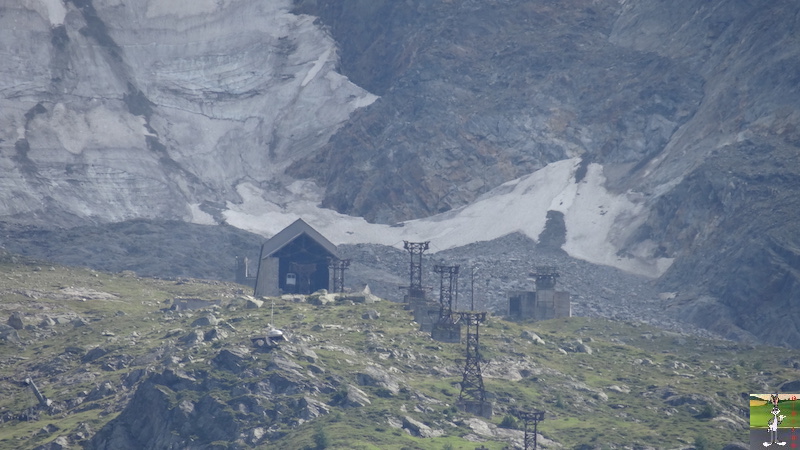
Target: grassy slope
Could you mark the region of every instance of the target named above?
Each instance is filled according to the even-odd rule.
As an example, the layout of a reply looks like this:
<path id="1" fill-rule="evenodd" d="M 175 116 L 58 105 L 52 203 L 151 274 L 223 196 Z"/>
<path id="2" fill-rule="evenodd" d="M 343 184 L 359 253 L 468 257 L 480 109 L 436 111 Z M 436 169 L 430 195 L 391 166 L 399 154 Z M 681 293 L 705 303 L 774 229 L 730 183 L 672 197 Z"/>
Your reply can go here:
<path id="1" fill-rule="evenodd" d="M 481 329 L 485 384 L 497 407 L 492 423 L 499 424 L 510 406 L 544 410 L 547 416 L 538 429 L 544 436 L 569 448 L 582 444 L 646 444 L 659 448 L 680 447 L 703 435 L 712 445 L 747 439 L 748 398 L 741 393 L 771 392 L 797 375 L 784 361 L 800 357 L 797 351 L 737 344 L 677 335 L 637 324 L 585 318 L 562 319 L 536 323 L 515 323 L 493 318 Z M 64 410 L 54 415 L 42 413 L 39 421 L 9 421 L 0 424 L 0 448 L 30 448 L 87 426 L 95 432 L 119 413 L 132 392 L 119 386 L 127 374 L 136 369 L 162 370 L 168 363 L 158 349 L 173 348 L 172 360 L 189 372 L 210 369 L 209 361 L 223 348 L 249 345 L 249 336 L 262 332 L 269 319 L 269 309 L 222 308 L 215 313 L 236 328 L 225 340 L 188 347 L 176 341 L 202 313 L 164 313 L 165 301 L 181 296 L 235 303 L 239 286 L 220 282 L 152 280 L 26 261 L 12 262 L 9 255 L 0 255 L 0 319 L 17 310 L 23 313 L 26 324 L 36 325 L 44 317 L 73 313 L 83 318 L 88 325 L 58 324 L 50 329 L 20 330 L 23 346 L 0 341 L 0 414 L 15 413 L 36 403 L 30 391 L 16 383 L 31 375 L 45 394 Z M 375 363 L 401 380 L 401 393 L 389 397 L 377 387 L 361 386 L 373 403 L 360 409 L 331 407 L 331 413 L 306 423 L 283 422 L 280 448 L 301 448 L 314 445 L 313 437 L 321 429 L 331 448 L 398 449 L 474 448 L 479 445 L 462 437 L 476 434 L 467 426 L 470 416 L 452 408 L 458 396 L 463 345 L 437 343 L 417 330 L 407 311 L 394 303 L 313 305 L 277 299 L 275 310 L 277 324 L 292 336 L 284 355 L 307 369 L 311 363 L 297 356 L 300 345 L 311 349 L 318 355 L 313 364 L 326 370 L 325 377 L 357 385 L 353 373 Z M 422 439 L 390 425 L 407 415 L 445 433 L 442 437 Z M 116 386 L 117 394 L 68 408 L 65 402 L 107 381 Z M 64 287 L 80 287 L 116 295 L 108 300 L 84 300 L 63 296 Z M 68 346 L 86 351 L 99 344 L 110 353 L 95 361 L 83 364 Z M 718 416 L 728 416 L 746 424 L 730 428 L 725 420 L 697 418 L 707 402 Z M 573 345 L 578 337 L 592 348 L 592 354 L 558 351 Z M 266 367 L 275 355 L 254 352 L 253 366 Z M 525 329 L 542 336 L 546 345 L 537 345 L 519 336 Z M 231 373 L 211 370 L 211 375 L 234 385 L 239 382 Z M 485 447 L 501 450 L 508 443 L 498 438 L 486 438 Z M 374 308 L 382 315 L 376 320 L 362 320 L 362 312 Z M 336 393 L 318 393 L 316 399 L 332 404 Z M 50 422 L 60 429 L 53 433 L 36 433 Z M 108 367 L 121 359 L 124 367 Z M 608 389 L 616 384 L 626 393 Z M 318 324 L 342 325 L 319 329 Z"/>

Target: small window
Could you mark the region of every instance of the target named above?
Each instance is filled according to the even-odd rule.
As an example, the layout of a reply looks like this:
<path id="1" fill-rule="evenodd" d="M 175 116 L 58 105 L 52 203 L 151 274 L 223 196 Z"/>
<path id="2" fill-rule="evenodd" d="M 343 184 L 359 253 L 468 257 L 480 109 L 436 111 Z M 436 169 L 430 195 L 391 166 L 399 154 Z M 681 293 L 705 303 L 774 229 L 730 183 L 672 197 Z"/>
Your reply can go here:
<path id="1" fill-rule="evenodd" d="M 296 274 L 294 273 L 287 273 L 286 278 L 286 284 L 288 285 L 292 285 L 292 286 L 296 285 Z"/>

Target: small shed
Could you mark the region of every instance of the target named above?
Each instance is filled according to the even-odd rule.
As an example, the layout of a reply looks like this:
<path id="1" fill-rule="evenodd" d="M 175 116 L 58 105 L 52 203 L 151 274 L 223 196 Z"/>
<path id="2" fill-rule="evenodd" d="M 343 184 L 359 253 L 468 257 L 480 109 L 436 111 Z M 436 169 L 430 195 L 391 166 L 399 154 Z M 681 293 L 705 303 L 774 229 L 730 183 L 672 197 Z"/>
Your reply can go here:
<path id="1" fill-rule="evenodd" d="M 321 234 L 300 218 L 262 244 L 254 291 L 254 296 L 275 296 L 285 293 L 309 294 L 321 289 L 329 289 L 330 276 L 329 269 L 330 258 L 338 259 L 337 247 Z"/>
<path id="2" fill-rule="evenodd" d="M 556 291 L 556 282 L 560 275 L 556 267 L 552 266 L 538 266 L 534 274 L 536 282 L 536 291 L 513 291 L 509 293 L 509 299 L 507 315 L 513 319 L 524 319 L 543 320 L 565 317 L 571 317 L 571 305 L 569 292 Z"/>

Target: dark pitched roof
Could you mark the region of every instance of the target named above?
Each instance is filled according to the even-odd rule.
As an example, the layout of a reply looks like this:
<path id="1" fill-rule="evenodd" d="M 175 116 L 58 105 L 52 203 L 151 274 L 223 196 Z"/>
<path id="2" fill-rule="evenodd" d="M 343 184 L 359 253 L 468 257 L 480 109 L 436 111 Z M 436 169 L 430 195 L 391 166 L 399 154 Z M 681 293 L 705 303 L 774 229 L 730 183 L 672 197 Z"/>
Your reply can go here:
<path id="1" fill-rule="evenodd" d="M 269 257 L 291 242 L 299 236 L 305 233 L 312 239 L 318 243 L 333 256 L 338 258 L 337 247 L 321 234 L 301 219 L 297 220 L 273 236 L 273 237 L 263 244 L 261 252 L 261 259 Z"/>

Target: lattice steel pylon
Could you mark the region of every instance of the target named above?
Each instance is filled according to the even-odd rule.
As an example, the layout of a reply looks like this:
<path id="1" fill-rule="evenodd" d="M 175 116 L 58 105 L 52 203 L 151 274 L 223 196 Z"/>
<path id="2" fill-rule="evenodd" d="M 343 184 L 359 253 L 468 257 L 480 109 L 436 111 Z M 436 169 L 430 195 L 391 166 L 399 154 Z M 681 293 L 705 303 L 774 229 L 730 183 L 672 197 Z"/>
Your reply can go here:
<path id="1" fill-rule="evenodd" d="M 350 263 L 350 259 L 341 259 L 329 258 L 329 268 L 332 272 L 332 292 L 340 293 L 344 292 L 344 271 L 349 267 Z"/>
<path id="2" fill-rule="evenodd" d="M 421 242 L 414 242 L 404 241 L 404 247 L 410 254 L 409 288 L 408 294 L 408 298 L 424 298 L 424 291 L 422 285 L 422 255 L 429 247 L 429 241 Z"/>
<path id="3" fill-rule="evenodd" d="M 469 311 L 453 313 L 459 317 L 461 323 L 466 323 L 467 327 L 465 362 L 459 400 L 465 400 L 465 395 L 470 397 L 474 400 L 483 403 L 487 400 L 481 371 L 481 359 L 479 344 L 479 325 L 485 321 L 487 312 L 479 312 Z"/>
<path id="4" fill-rule="evenodd" d="M 452 313 L 458 297 L 458 276 L 460 266 L 435 265 L 433 268 L 434 272 L 440 274 L 440 294 L 439 298 L 440 306 L 440 311 L 438 321 L 440 323 L 453 323 Z"/>
<path id="5" fill-rule="evenodd" d="M 511 413 L 524 422 L 524 450 L 537 449 L 537 436 L 538 422 L 543 421 L 544 419 L 544 411 L 530 411 L 516 410 Z M 531 434 L 529 431 L 529 423 L 533 422 L 533 430 Z"/>

